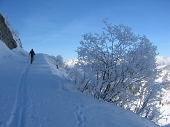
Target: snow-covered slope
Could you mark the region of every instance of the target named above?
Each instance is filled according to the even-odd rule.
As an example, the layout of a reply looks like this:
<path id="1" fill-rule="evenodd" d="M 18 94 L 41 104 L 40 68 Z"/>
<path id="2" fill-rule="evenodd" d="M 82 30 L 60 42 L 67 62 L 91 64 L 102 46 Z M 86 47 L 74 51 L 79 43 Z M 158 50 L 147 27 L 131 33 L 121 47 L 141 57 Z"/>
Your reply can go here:
<path id="1" fill-rule="evenodd" d="M 157 60 L 156 61 L 159 66 L 164 65 L 170 65 L 170 57 L 158 56 L 157 55 Z"/>
<path id="2" fill-rule="evenodd" d="M 170 126 L 170 125 L 168 125 L 166 124 L 170 124 L 170 100 L 169 101 L 170 96 L 170 58 L 165 57 L 161 56 L 158 56 L 157 59 L 157 64 L 159 65 L 158 68 L 160 71 L 160 75 L 157 81 L 162 83 L 163 82 L 167 82 L 165 83 L 169 84 L 169 87 L 164 90 L 164 94 L 165 94 L 163 97 L 163 99 L 161 103 L 162 103 L 162 107 L 163 115 L 166 116 L 165 119 L 161 119 L 160 122 L 161 123 L 164 125 L 167 125 L 166 127 Z"/>
<path id="3" fill-rule="evenodd" d="M 74 127 L 78 126 L 91 127 L 156 127 L 156 125 L 144 118 L 142 118 L 135 114 L 129 111 L 124 110 L 118 107 L 108 103 L 99 101 L 79 92 L 75 90 L 71 82 L 67 82 L 57 71 L 61 71 L 56 69 L 56 70 L 51 66 L 49 56 L 42 54 L 36 54 L 33 64 L 29 64 L 29 58 L 28 53 L 21 50 L 17 51 L 10 50 L 3 44 L 5 43 L 0 42 L 0 96 L 1 103 L 0 104 L 0 127 Z"/>

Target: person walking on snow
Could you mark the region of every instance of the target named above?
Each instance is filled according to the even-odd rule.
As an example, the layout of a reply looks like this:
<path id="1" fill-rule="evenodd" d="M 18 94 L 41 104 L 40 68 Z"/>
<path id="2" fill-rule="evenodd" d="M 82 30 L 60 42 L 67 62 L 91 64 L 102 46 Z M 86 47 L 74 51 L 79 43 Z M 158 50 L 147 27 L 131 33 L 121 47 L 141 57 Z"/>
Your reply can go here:
<path id="1" fill-rule="evenodd" d="M 35 53 L 33 49 L 31 49 L 30 53 L 29 53 L 31 57 L 31 64 L 32 64 L 34 57 Z"/>

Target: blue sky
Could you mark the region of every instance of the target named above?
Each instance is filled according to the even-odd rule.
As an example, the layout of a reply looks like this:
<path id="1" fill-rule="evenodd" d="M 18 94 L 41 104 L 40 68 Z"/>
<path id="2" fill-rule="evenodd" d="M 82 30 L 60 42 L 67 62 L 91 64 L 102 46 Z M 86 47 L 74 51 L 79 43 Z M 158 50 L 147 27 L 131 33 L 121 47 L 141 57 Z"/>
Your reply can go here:
<path id="1" fill-rule="evenodd" d="M 0 11 L 4 16 L 8 18 L 13 28 L 19 32 L 19 36 L 23 44 L 23 48 L 27 51 L 33 48 L 37 53 L 45 53 L 51 55 L 62 55 L 65 60 L 78 57 L 75 51 L 80 44 L 78 43 L 83 39 L 82 35 L 89 32 L 94 33 L 100 33 L 105 25 L 101 22 L 105 18 L 109 18 L 109 22 L 115 25 L 123 24 L 132 28 L 132 31 L 136 34 L 142 35 L 145 34 L 150 41 L 157 46 L 159 54 L 170 58 L 170 12 L 170 0 L 103 0 L 15 0 L 0 0 Z"/>

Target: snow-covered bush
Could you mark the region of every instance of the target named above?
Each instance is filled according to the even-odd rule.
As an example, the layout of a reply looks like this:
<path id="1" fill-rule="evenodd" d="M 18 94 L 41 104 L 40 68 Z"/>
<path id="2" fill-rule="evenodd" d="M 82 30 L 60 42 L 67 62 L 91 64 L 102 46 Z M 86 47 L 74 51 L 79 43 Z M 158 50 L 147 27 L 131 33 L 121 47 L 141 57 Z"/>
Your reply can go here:
<path id="1" fill-rule="evenodd" d="M 79 84 L 79 90 L 90 94 L 96 98 L 113 103 L 123 108 L 130 110 L 148 118 L 152 120 L 156 114 L 155 113 L 153 117 L 152 106 L 159 101 L 153 98 L 152 94 L 161 93 L 161 92 L 154 92 L 155 83 L 154 82 L 157 75 L 156 62 L 156 47 L 149 41 L 145 35 L 141 36 L 134 34 L 129 27 L 125 26 L 122 24 L 113 26 L 109 24 L 107 20 L 104 20 L 105 27 L 102 32 L 102 34 L 96 34 L 92 35 L 91 33 L 85 34 L 83 36 L 84 40 L 80 42 L 81 46 L 77 48 L 78 58 L 78 62 L 75 67 L 82 71 L 78 75 L 78 80 L 76 77 L 76 83 Z"/>

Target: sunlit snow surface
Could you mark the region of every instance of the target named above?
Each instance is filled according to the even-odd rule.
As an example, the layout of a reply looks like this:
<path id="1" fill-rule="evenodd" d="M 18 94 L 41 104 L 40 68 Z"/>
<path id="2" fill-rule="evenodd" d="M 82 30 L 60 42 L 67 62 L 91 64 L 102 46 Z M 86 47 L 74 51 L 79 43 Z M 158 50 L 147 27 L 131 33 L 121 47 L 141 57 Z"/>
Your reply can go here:
<path id="1" fill-rule="evenodd" d="M 70 82 L 66 81 L 62 76 L 63 70 L 55 68 L 55 65 L 53 65 L 48 56 L 43 54 L 36 54 L 35 59 L 31 65 L 29 62 L 29 57 L 28 53 L 20 49 L 16 49 L 12 51 L 7 48 L 4 43 L 0 41 L 0 107 L 0 127 L 82 127 L 80 126 L 87 127 L 158 127 L 148 120 L 137 115 L 129 111 L 124 110 L 112 104 L 100 101 L 93 98 L 85 94 L 80 93 L 74 89 L 74 85 Z"/>

